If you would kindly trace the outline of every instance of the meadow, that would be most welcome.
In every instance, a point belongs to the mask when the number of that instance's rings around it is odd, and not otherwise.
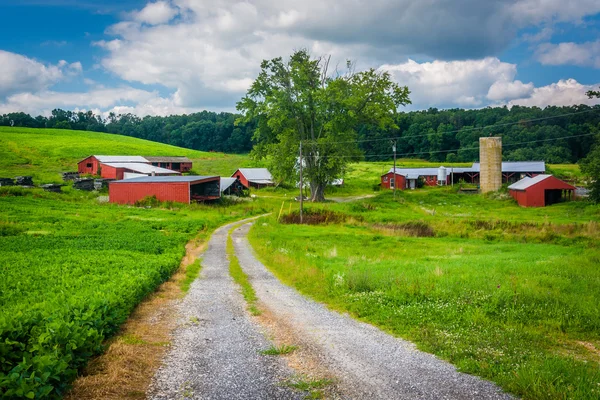
[[[319,222],[315,225],[296,225],[297,213],[284,214],[279,222],[276,215],[259,221],[250,233],[250,240],[262,260],[280,279],[319,301],[416,343],[418,347],[450,361],[462,371],[478,375],[496,382],[507,391],[527,399],[595,399],[600,397],[600,269],[600,207],[584,202],[564,203],[537,209],[520,208],[504,194],[490,196],[458,194],[450,188],[431,188],[426,190],[398,192],[395,201],[389,192],[351,203],[308,205],[305,220]]]
[[[94,132],[52,129],[22,128],[0,127],[0,177],[14,178],[15,176],[26,175],[33,176],[35,184],[61,183],[61,172],[77,171],[77,162],[91,155],[101,155],[186,156],[193,161],[193,171],[200,175],[215,175],[230,176],[237,168],[257,165],[245,155],[240,155],[197,151],[125,136]]]

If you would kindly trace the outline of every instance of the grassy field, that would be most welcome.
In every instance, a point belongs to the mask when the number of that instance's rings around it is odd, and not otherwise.
[[[193,160],[193,172],[202,175],[215,175],[230,176],[237,168],[255,166],[247,155],[233,155],[196,151],[125,136],[94,132],[66,130],[0,127],[0,177],[14,178],[15,176],[26,175],[34,176],[34,183],[39,184],[55,182],[61,182],[61,172],[77,170],[77,162],[90,155],[137,155],[148,156],[169,155],[186,156]]]
[[[250,240],[262,259],[278,277],[316,299],[418,344],[420,348],[450,361],[460,369],[495,381],[508,391],[528,399],[600,399],[600,278],[600,207],[583,202],[565,203],[539,209],[524,209],[502,196],[459,195],[448,189],[434,189],[400,192],[395,202],[389,192],[354,203],[320,205],[307,208],[308,220],[328,220],[327,224],[304,226],[277,222],[275,216],[260,222],[251,230]],[[294,220],[294,216],[284,215],[281,220]]]
[[[71,190],[62,194],[16,188],[0,188],[0,262],[2,273],[0,284],[0,354],[3,363],[0,372],[0,388],[5,396],[52,397],[61,394],[91,356],[101,351],[103,340],[115,332],[136,305],[176,270],[185,252],[184,245],[194,237],[206,238],[216,226],[251,215],[265,212],[264,201],[244,202],[228,206],[181,205],[174,209],[152,209],[125,207],[98,203],[94,195]]]

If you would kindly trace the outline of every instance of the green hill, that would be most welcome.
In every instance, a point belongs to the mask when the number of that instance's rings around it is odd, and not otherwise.
[[[61,172],[77,170],[77,162],[90,155],[96,154],[100,155],[185,156],[193,160],[193,172],[204,175],[219,175],[230,176],[238,167],[253,166],[248,156],[197,151],[125,136],[95,132],[53,129],[10,127],[0,127],[0,177],[14,178],[15,176],[26,175],[33,176],[35,184],[61,182]]]

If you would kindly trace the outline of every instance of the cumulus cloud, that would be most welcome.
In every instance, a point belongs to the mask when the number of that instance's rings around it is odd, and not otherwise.
[[[166,1],[156,1],[158,2],[148,3],[142,10],[132,13],[133,20],[151,25],[156,25],[168,23],[172,19],[180,12],[174,7],[173,7]]]
[[[438,61],[420,63],[410,60],[408,62],[395,65],[384,65],[379,69],[389,71],[395,81],[410,88],[413,107],[419,109],[426,108],[433,104],[437,106],[456,107],[476,107],[484,105],[489,100],[500,101],[514,98],[517,93],[519,98],[524,92],[524,88],[533,88],[533,84],[526,85],[519,81],[513,81],[517,73],[517,68],[515,64],[505,63],[494,57],[489,57],[479,60],[453,61]]]
[[[81,63],[77,62],[70,64],[63,60],[56,65],[44,64],[30,58],[18,54],[0,50],[0,99],[12,94],[27,91],[37,91],[45,89],[58,82],[64,78],[66,74],[72,75],[81,73],[82,68]]]
[[[576,104],[583,104],[594,105],[600,103],[600,99],[590,99],[584,94],[589,90],[593,89],[599,85],[582,85],[574,79],[567,79],[545,86],[534,89],[529,97],[511,100],[508,105],[536,106],[542,108],[551,105],[564,106]]]
[[[536,53],[536,57],[542,64],[549,65],[567,65],[590,66],[596,68],[600,68],[600,40],[588,42],[579,44],[571,42],[566,42],[557,44],[545,43],[538,46]]]
[[[35,115],[50,115],[52,109],[59,108],[73,110],[94,110],[98,113],[102,113],[106,115],[111,112],[120,113],[126,113],[130,112],[139,115],[164,115],[190,113],[197,110],[177,106],[173,96],[167,98],[161,97],[156,91],[148,91],[129,87],[111,88],[98,87],[87,92],[60,92],[45,90],[35,93],[21,93],[9,96],[4,104],[0,104],[0,114],[21,111]]]

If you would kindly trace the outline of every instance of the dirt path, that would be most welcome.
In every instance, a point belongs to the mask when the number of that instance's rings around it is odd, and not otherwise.
[[[417,350],[412,343],[393,337],[372,326],[331,311],[321,304],[307,299],[291,288],[280,283],[255,257],[246,237],[251,224],[245,224],[233,232],[234,247],[241,266],[248,275],[261,303],[271,317],[273,326],[279,325],[292,332],[292,336],[302,341],[299,345],[310,347],[309,353],[317,355],[318,362],[335,376],[338,388],[347,398],[358,399],[511,399],[493,384],[473,376],[457,372],[454,366],[431,355]]]
[[[374,197],[376,196],[374,194],[370,194],[368,195],[353,196],[343,197],[328,197],[327,200],[330,200],[337,203],[342,203],[355,201]]]
[[[203,256],[202,269],[199,278],[193,282],[187,295],[180,305],[179,327],[175,333],[172,348],[155,377],[147,398],[156,399],[288,399],[302,398],[301,394],[280,383],[293,373],[280,358],[265,356],[258,353],[271,345],[264,335],[260,326],[250,318],[245,310],[245,302],[228,271],[229,263],[226,257],[226,238],[231,225],[226,225],[215,231]]]

